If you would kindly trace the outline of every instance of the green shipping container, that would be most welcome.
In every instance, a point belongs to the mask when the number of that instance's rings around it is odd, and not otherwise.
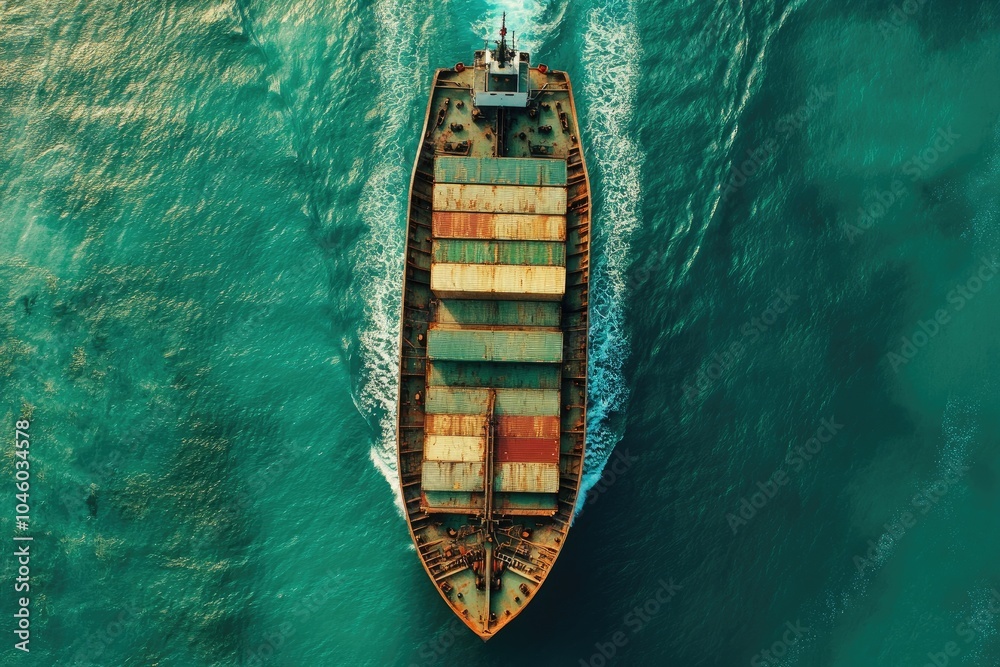
[[[433,240],[432,249],[432,261],[444,263],[475,264],[499,264],[557,266],[566,266],[566,244],[561,242],[529,241],[504,241],[457,239]]]
[[[423,495],[427,510],[431,512],[445,512],[449,513],[470,512],[484,508],[484,495],[480,493],[431,491],[425,489]],[[517,494],[525,497],[530,494]]]
[[[461,300],[445,299],[439,302],[437,313],[437,322],[444,323],[466,324],[470,325],[529,326],[559,327],[562,304],[553,302]]]
[[[557,496],[553,494],[523,493],[507,493],[497,492],[494,497],[494,507],[501,512],[509,514],[551,514],[557,510]]]
[[[561,367],[555,364],[435,361],[428,366],[427,383],[432,386],[480,387],[546,389],[560,389]]]
[[[562,333],[553,331],[524,330],[445,329],[431,328],[428,333],[427,358],[437,360],[470,361],[497,361],[547,363],[557,363],[562,361]]]
[[[559,390],[517,389],[496,389],[495,413],[499,415],[542,416],[555,416],[560,415]],[[484,388],[460,388],[437,386],[428,386],[425,407],[427,414],[486,414],[489,403],[489,390]]]
[[[434,168],[434,177],[436,183],[454,183],[543,186],[564,186],[567,182],[567,174],[566,161],[559,159],[518,158],[485,158],[442,156],[435,159]]]
[[[451,462],[423,461],[422,466],[421,484],[423,490],[436,491],[484,491],[485,464],[481,462]]]

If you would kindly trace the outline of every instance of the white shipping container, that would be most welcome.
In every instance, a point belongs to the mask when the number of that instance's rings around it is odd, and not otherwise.
[[[445,461],[481,462],[485,460],[485,436],[425,435],[423,460]]]
[[[488,298],[510,300],[538,300],[551,301],[560,300],[565,292],[566,268],[558,266],[537,266],[458,264],[435,263],[431,267],[431,290],[440,298]]]

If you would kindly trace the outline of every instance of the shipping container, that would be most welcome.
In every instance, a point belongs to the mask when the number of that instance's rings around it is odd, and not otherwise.
[[[514,515],[553,515],[557,509],[558,497],[553,494],[523,493],[495,493],[494,498],[494,508],[503,514]]]
[[[546,363],[559,363],[562,359],[562,333],[557,331],[539,330],[443,329],[434,327],[428,331],[427,350],[427,359],[461,361],[496,361]]]
[[[431,268],[431,289],[438,298],[484,298],[537,301],[541,300],[554,301],[561,300],[565,290],[566,272],[565,267],[549,266],[524,266],[434,263]]]
[[[472,436],[434,435],[425,435],[423,456],[424,460],[443,461],[453,461],[480,462],[484,461],[486,435]],[[514,460],[530,460],[528,459],[510,459]]]
[[[484,495],[480,493],[432,491],[424,490],[422,501],[422,505],[429,512],[470,513],[484,509]],[[525,505],[525,501],[518,504]],[[529,494],[518,494],[527,496]]]
[[[553,493],[558,492],[559,484],[559,463],[534,463],[502,462],[497,465],[494,487],[497,491],[506,492]]]
[[[504,213],[565,215],[567,208],[566,189],[562,187],[509,186],[495,185],[464,184],[435,184],[433,194],[433,211],[460,211],[490,213]]]
[[[508,264],[534,266],[566,266],[566,246],[564,242],[526,241],[506,241],[467,239],[443,239],[432,241],[432,262],[467,264]]]
[[[532,438],[559,439],[561,425],[559,416],[524,416],[504,415],[496,417],[495,434],[497,438]],[[427,414],[425,421],[425,435],[484,436],[487,423],[487,416],[479,414]]]
[[[462,300],[444,299],[438,302],[436,317],[437,323],[446,324],[558,327],[561,319],[561,303],[555,302],[477,300],[466,299]]]
[[[435,238],[454,238],[477,239],[559,241],[566,242],[566,218],[562,215],[482,213],[437,211],[432,214],[432,233]]]
[[[567,169],[565,159],[513,158],[491,158],[438,156],[434,162],[434,180],[438,183],[471,183],[505,185],[564,186],[567,182]]]
[[[462,414],[426,414],[424,432],[429,435],[433,434],[463,436],[477,436],[486,434],[487,419],[486,415]]]
[[[508,389],[496,389],[495,414],[501,415],[544,416],[560,415],[559,390]],[[479,388],[456,388],[431,386],[426,389],[425,411],[429,414],[473,414],[486,415],[489,403],[489,389]]]
[[[560,432],[560,418],[556,416],[505,416],[497,418],[496,431],[497,437],[527,438],[559,438]]]
[[[497,460],[503,462],[519,462],[558,463],[559,457],[560,442],[558,438],[497,437],[495,443],[495,448]]]
[[[427,384],[464,387],[528,388],[533,389],[559,389],[561,380],[561,366],[556,364],[515,363],[507,362],[486,362],[444,361],[440,360],[429,364],[427,375]]]
[[[485,464],[481,462],[450,462],[424,461],[422,465],[422,489],[432,491],[484,491]]]

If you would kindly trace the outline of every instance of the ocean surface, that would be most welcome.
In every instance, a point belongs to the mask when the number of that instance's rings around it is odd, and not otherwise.
[[[0,508],[0,665],[214,666],[647,665],[730,667],[1000,665],[1000,277],[1000,6],[987,0],[579,1],[254,0],[206,1],[15,0],[0,3],[0,301]],[[588,485],[563,555],[523,616],[486,645],[458,625],[420,568],[397,504],[393,426],[405,197],[433,69],[464,61],[495,30],[501,11],[535,61],[570,71],[595,198]],[[30,654],[16,648],[15,535],[30,535]],[[30,528],[15,526],[15,421],[30,417]]]

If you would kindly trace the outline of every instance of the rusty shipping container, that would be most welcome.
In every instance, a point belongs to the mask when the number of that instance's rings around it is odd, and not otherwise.
[[[539,462],[558,463],[559,457],[559,446],[560,442],[558,438],[497,437],[495,443],[498,460],[502,462]]]
[[[440,156],[434,160],[434,180],[438,183],[456,183],[533,186],[565,186],[567,179],[566,162],[558,160],[531,158],[486,158],[447,156]]]
[[[558,489],[559,473],[558,463],[501,462],[497,467],[496,480],[496,487],[498,491],[513,492],[555,493]]]
[[[557,366],[553,364],[523,363],[505,361],[501,362],[437,361],[428,363],[427,378],[428,386],[492,387],[499,388],[560,389],[561,375]],[[559,343],[561,349],[561,339]]]
[[[562,215],[540,215],[435,211],[432,215],[433,236],[437,239],[482,239],[566,242],[566,218]]]
[[[435,184],[433,192],[433,206],[435,211],[462,211],[467,212],[565,215],[567,206],[566,189],[561,187],[510,186],[475,184],[444,184]]]
[[[555,439],[559,437],[560,427],[559,418],[554,416],[503,416],[496,419],[496,437],[501,438],[548,438]]]
[[[445,435],[470,436],[485,435],[488,424],[488,419],[487,415],[471,414],[425,414],[424,435],[436,434]]]
[[[481,462],[444,462],[427,460],[422,463],[421,485],[423,489],[433,491],[477,491],[482,492],[484,488],[485,464]]]
[[[511,241],[452,239],[435,239],[432,246],[432,262],[439,263],[482,264],[509,264],[529,266],[565,266],[566,258],[566,245],[560,242],[534,241]]]
[[[558,327],[561,319],[561,304],[557,302],[509,301],[460,299],[442,299],[438,303],[435,315],[437,324],[453,324],[498,326]]]
[[[435,71],[422,132],[412,137],[418,149],[410,187],[402,293],[397,438],[399,490],[416,555],[431,584],[460,622],[485,641],[519,616],[543,584],[565,546],[576,506],[586,452],[587,361],[591,198],[572,86],[565,72],[531,64],[530,55],[508,43],[504,26],[495,47],[476,51],[472,64]],[[413,615],[419,615],[427,590],[414,590]]]
[[[531,416],[550,416],[559,414],[559,390],[540,390],[473,388],[426,386],[426,405],[425,409],[428,414],[475,414],[486,415],[493,411],[496,415]]]

